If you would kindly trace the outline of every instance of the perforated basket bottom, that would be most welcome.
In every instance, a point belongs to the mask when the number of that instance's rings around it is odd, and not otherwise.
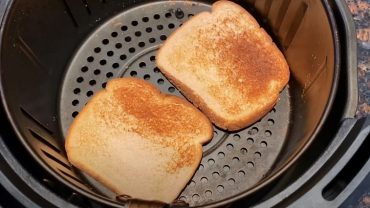
[[[181,93],[164,77],[155,65],[155,59],[156,51],[165,39],[184,22],[200,11],[210,11],[210,5],[200,3],[181,1],[172,1],[168,2],[158,2],[145,4],[126,11],[116,16],[92,33],[76,53],[66,73],[63,83],[60,104],[60,114],[62,130],[64,135],[74,118],[83,107],[93,94],[105,87],[107,81],[115,77],[134,77],[141,78],[156,85],[163,92],[183,97]],[[226,132],[215,127],[213,140],[203,148],[203,158],[197,171],[192,179],[179,197],[193,206],[216,203],[244,192],[257,183],[260,179],[264,177],[274,163],[283,145],[288,130],[290,109],[289,91],[287,89],[282,92],[278,103],[273,110],[257,123],[239,132]],[[115,196],[90,178],[86,177],[87,182],[94,188],[110,197]]]

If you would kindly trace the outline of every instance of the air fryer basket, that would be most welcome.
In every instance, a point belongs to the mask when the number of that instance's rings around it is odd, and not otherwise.
[[[164,92],[183,97],[179,91],[162,75],[154,63],[156,51],[167,37],[185,21],[201,11],[209,11],[212,2],[180,1],[92,1],[25,1],[17,0],[12,3],[3,32],[1,50],[1,90],[3,101],[12,124],[22,141],[38,162],[57,178],[77,191],[91,198],[113,206],[119,205],[114,195],[90,178],[72,167],[67,160],[64,149],[64,136],[74,118],[95,92],[104,88],[107,81],[115,77],[123,77],[128,76],[141,78],[154,84]],[[205,146],[201,164],[194,176],[179,198],[192,206],[207,205],[221,205],[246,196],[264,186],[281,174],[294,162],[315,137],[325,119],[335,92],[338,74],[338,50],[335,23],[326,9],[326,2],[309,0],[289,1],[278,0],[274,1],[238,1],[238,3],[254,14],[284,52],[291,70],[291,79],[289,84],[281,94],[279,101],[272,111],[254,125],[238,132],[226,132],[215,127],[213,140]]]

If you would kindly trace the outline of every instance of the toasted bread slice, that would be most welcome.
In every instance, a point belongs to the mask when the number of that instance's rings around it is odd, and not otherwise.
[[[213,4],[211,13],[203,12],[193,17],[167,39],[157,54],[156,62],[161,71],[191,102],[198,107],[219,127],[230,130],[239,130],[257,121],[271,109],[277,101],[280,93],[289,80],[289,69],[285,59],[270,37],[249,13],[237,4],[227,1],[219,1]]]
[[[211,122],[199,110],[183,99],[170,95],[161,94],[159,90],[149,83],[135,78],[121,78],[109,81],[105,90],[98,92],[83,109],[75,119],[70,128],[67,136],[65,145],[69,161],[75,166],[100,182],[119,195],[127,195],[133,198],[152,201],[158,201],[170,203],[176,198],[196,171],[202,157],[202,144],[212,139],[213,131]]]

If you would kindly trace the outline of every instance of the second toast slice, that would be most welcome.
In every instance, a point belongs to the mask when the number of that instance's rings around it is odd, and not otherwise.
[[[268,112],[277,102],[280,92],[289,81],[289,69],[284,57],[269,36],[250,14],[237,4],[227,1],[220,1],[213,4],[211,13],[203,12],[193,17],[171,35],[160,49],[157,55],[156,62],[161,71],[195,105],[201,109],[217,126],[229,130],[238,130],[247,126],[258,120]]]

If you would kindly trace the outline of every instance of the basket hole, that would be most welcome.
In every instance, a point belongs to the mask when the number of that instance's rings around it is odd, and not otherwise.
[[[150,61],[154,62],[155,60],[155,56],[151,56],[150,59]]]
[[[205,177],[203,177],[200,179],[201,183],[207,183],[208,181],[209,180]]]
[[[226,172],[230,171],[230,166],[226,165],[224,166],[223,167],[223,171]]]
[[[247,138],[247,143],[249,144],[253,144],[254,143],[254,139],[252,138]]]
[[[254,127],[248,131],[249,136],[250,135],[254,135],[257,134],[259,130],[258,129],[257,127]]]
[[[128,27],[124,25],[122,26],[121,27],[122,32],[123,31],[127,31],[128,29]]]
[[[135,48],[131,47],[130,49],[129,47],[129,52],[132,53],[136,52],[135,51]]]
[[[106,88],[107,83],[105,82],[103,83],[102,84],[102,88]]]
[[[104,39],[103,38],[102,43],[105,45],[109,44],[109,40],[108,39]]]
[[[194,16],[194,14],[188,14],[188,18],[190,18]]]
[[[201,163],[198,168],[198,170],[203,170],[204,168],[204,167]]]
[[[88,71],[88,67],[86,66],[85,66],[81,68],[82,73],[83,72],[87,72]]]
[[[270,126],[274,125],[274,120],[272,119],[268,119],[268,125]]]
[[[157,25],[157,29],[160,30],[164,29],[163,28],[163,25]]]
[[[217,136],[218,134],[218,132],[216,131],[214,131],[214,136]]]
[[[95,71],[94,69],[94,74],[97,75],[98,75],[102,72],[98,69],[96,69]]]
[[[276,111],[275,107],[271,110],[271,112],[275,113]]]
[[[79,103],[79,101],[77,100],[73,100],[72,103],[73,106],[77,106]]]
[[[77,110],[76,112],[75,110],[72,114],[72,117],[75,118],[78,114]]]
[[[84,81],[83,77],[79,77],[75,80],[79,83],[82,83]]]
[[[156,67],[152,70],[156,73],[159,73],[160,71],[158,67]]]
[[[147,17],[143,17],[142,20],[144,22],[148,22],[149,20],[149,18]]]
[[[123,60],[124,60],[128,57],[124,54],[122,54],[121,56],[120,54],[120,59]]]
[[[232,161],[233,163],[237,163],[241,160],[237,157],[233,157]]]
[[[86,94],[87,97],[91,97],[93,95],[93,91],[88,91]]]
[[[169,12],[165,14],[166,19],[167,18],[169,18],[173,15]]]
[[[229,180],[228,178],[228,182],[230,185],[234,185],[235,183],[235,179],[231,178]]]
[[[100,63],[99,61],[100,65],[106,65],[107,61],[103,59],[104,60],[100,60]]]
[[[59,153],[62,151],[60,150],[59,149],[59,148],[51,143],[46,139],[31,129],[28,129],[33,137],[41,142],[50,148]],[[42,151],[44,152],[43,149]],[[69,168],[70,170],[70,167]]]
[[[112,51],[108,51],[107,53],[107,57],[108,56],[110,57],[114,55],[114,52]]]
[[[147,33],[151,33],[152,32],[152,28],[150,27],[148,27],[145,29]]]
[[[199,201],[200,200],[200,196],[197,194],[195,194],[192,196],[192,200],[195,201]]]
[[[226,145],[227,150],[232,151],[234,148],[233,144],[230,143]]]
[[[212,191],[208,190],[205,191],[205,196],[207,197],[211,197],[212,195]]]
[[[247,167],[249,168],[253,168],[254,167],[254,163],[250,161],[250,162],[247,163]]]
[[[144,80],[149,80],[150,79],[150,75],[149,74],[145,74],[144,76]]]
[[[154,17],[154,19],[160,19],[160,15],[158,14],[156,14],[152,17]]]
[[[156,39],[154,38],[149,38],[149,42],[151,43],[155,43],[156,41]]]
[[[143,42],[139,42],[138,45],[140,47],[144,47],[145,45],[145,43]]]
[[[241,148],[241,151],[240,149],[241,154],[245,155],[246,153],[247,155],[247,151],[248,152],[246,148]]]
[[[175,14],[176,18],[181,19],[184,17],[184,12],[180,9],[178,9],[180,8],[176,9]]]
[[[112,67],[115,69],[116,69],[120,66],[119,65],[118,63],[114,63],[113,65],[112,63]]]
[[[270,137],[272,134],[272,132],[268,130],[265,131],[265,136],[268,137]]]
[[[195,181],[192,180],[189,184],[190,187],[194,187],[196,185]]]
[[[141,32],[140,31],[136,31],[135,34],[135,36],[140,37],[141,36]]]
[[[170,87],[169,86],[168,91],[172,93],[175,92],[175,88],[174,87]]]
[[[137,26],[138,24],[138,22],[136,21],[132,21],[131,24],[133,26]]]
[[[115,47],[118,49],[122,48],[122,44],[121,43],[117,43],[116,42]]]
[[[263,141],[260,143],[261,147],[267,147],[267,142]]]
[[[44,154],[46,156],[50,159],[54,161],[67,169],[71,170],[71,166],[68,164],[62,161],[48,152],[42,149],[41,150]]]
[[[217,188],[218,193],[219,192],[223,192],[224,191],[224,187],[222,185],[218,185]]]
[[[106,75],[107,78],[109,78],[113,77],[113,73],[112,72],[108,72]]]
[[[241,169],[238,173],[239,178],[240,177],[244,177],[245,176],[245,172],[242,170]]]
[[[142,68],[146,67],[146,63],[144,62],[140,62],[139,65],[140,68]]]
[[[234,140],[237,141],[241,139],[239,138],[241,138],[239,134],[234,134],[233,137]]]
[[[135,77],[137,76],[137,72],[135,71],[131,71],[130,74],[130,76]]]
[[[167,38],[167,36],[165,35],[161,35],[160,38],[162,41],[166,40]]]
[[[96,47],[95,49],[94,47],[94,52],[96,53],[100,53],[101,52],[101,48],[100,47]]]
[[[168,28],[171,29],[172,29],[176,26],[172,23],[170,23],[169,25],[168,23]]]
[[[75,93],[73,94],[79,94],[81,92],[80,88],[75,88],[73,92]]]
[[[256,158],[259,158],[263,155],[259,152],[255,152],[254,155]]]
[[[214,178],[217,178],[221,175],[217,172],[213,172],[212,175]]]
[[[163,79],[159,79],[158,78],[157,83],[161,85],[164,84],[164,80]]]
[[[125,37],[125,41],[128,42],[132,41],[131,40],[131,38],[132,37],[129,36]]]
[[[225,157],[225,153],[221,152],[219,152],[218,155],[218,157],[222,159],[223,158]]]
[[[92,86],[96,85],[96,81],[95,80],[91,80],[90,79],[89,84]]]
[[[207,161],[210,166],[212,166],[215,162],[215,160],[211,159],[210,159]]]
[[[118,33],[116,32],[112,32],[111,35],[113,37],[117,37],[118,35]]]
[[[92,62],[94,61],[94,57],[90,56],[87,58],[87,61],[91,63]]]

